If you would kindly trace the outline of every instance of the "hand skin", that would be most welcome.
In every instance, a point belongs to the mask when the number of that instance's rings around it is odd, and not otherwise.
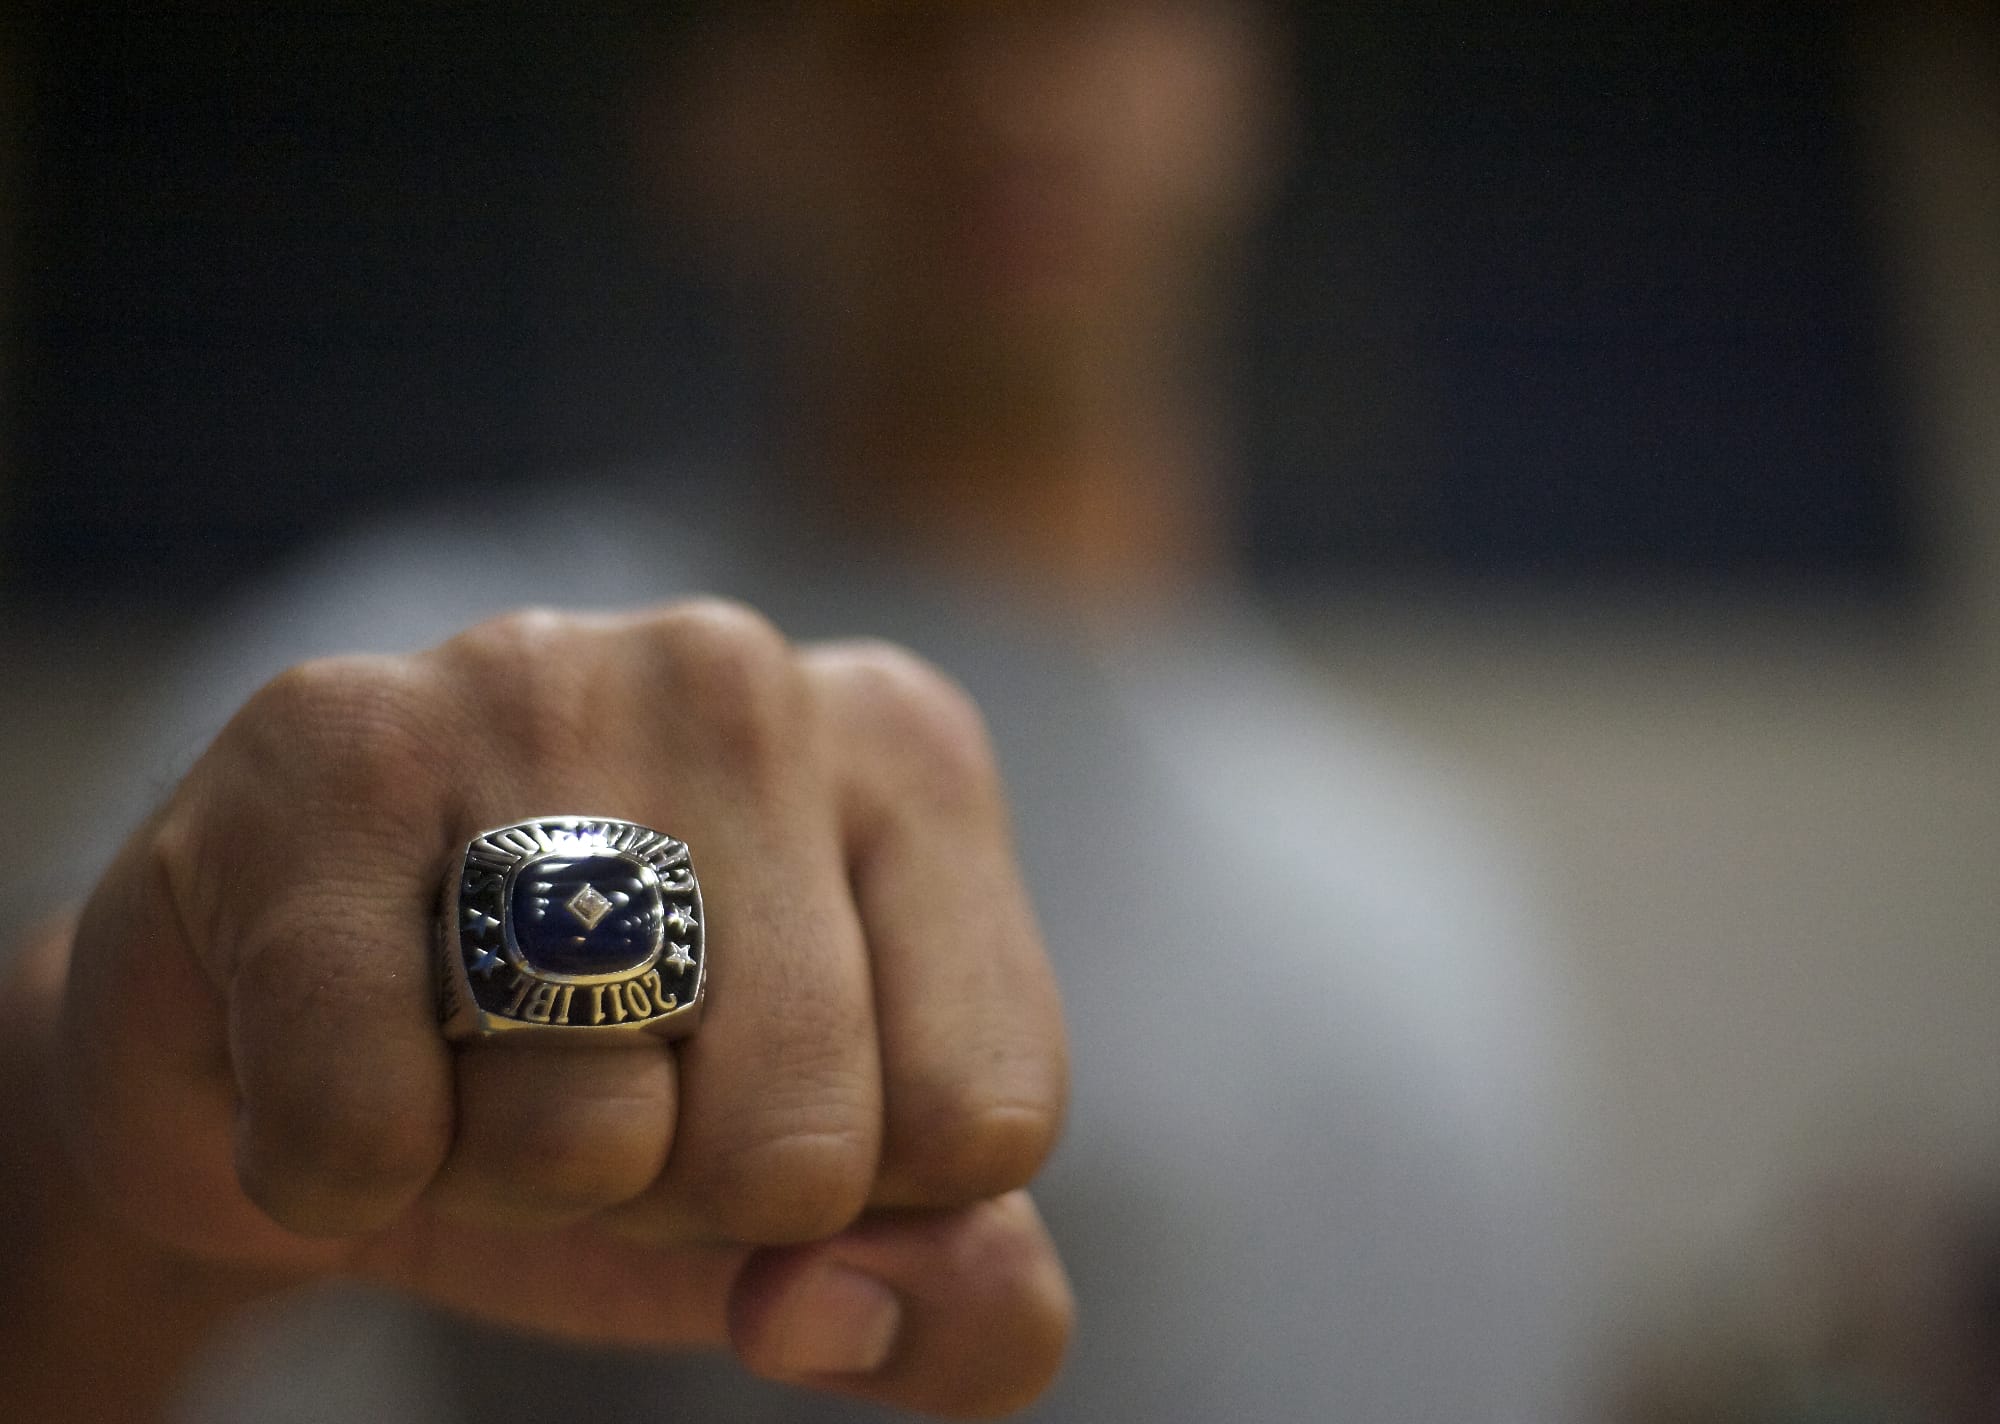
[[[129,1421],[155,1418],[190,1353],[241,1305],[293,1282],[282,1273],[217,1265],[175,1253],[107,1218],[85,1192],[60,1141],[54,1103],[54,1040],[73,926],[66,922],[32,935],[0,990],[11,1010],[6,1035],[0,1039],[0,1081],[10,1085],[0,1100],[0,1256],[7,1264],[0,1278],[0,1418],[43,1421]]]
[[[911,655],[874,643],[795,648],[747,609],[700,602],[626,615],[509,614],[411,658],[339,658],[292,669],[254,696],[106,874],[73,929],[44,935],[17,966],[8,1082],[27,1085],[0,1125],[12,1276],[0,1299],[0,1418],[143,1419],[155,1412],[188,1354],[241,1303],[294,1282],[351,1274],[508,1326],[595,1343],[732,1350],[753,1373],[924,1412],[985,1417],[1025,1406],[1054,1376],[1074,1313],[1058,1256],[1023,1190],[1055,1142],[1067,1088],[1060,1004],[1013,861],[999,781],[977,712],[963,693]],[[577,812],[621,816],[668,830],[693,846],[708,912],[708,1000],[701,1032],[679,1045],[445,1044],[434,1021],[429,920],[447,860],[474,832],[529,816]]]

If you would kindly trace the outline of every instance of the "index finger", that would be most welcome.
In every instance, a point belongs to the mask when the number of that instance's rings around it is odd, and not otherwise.
[[[159,815],[130,842],[84,915],[65,1013],[78,1067],[73,1091],[83,1146],[132,1215],[195,1215],[216,1246],[233,1251],[294,1251],[286,1233],[336,1237],[374,1230],[403,1212],[435,1172],[451,1137],[451,1059],[437,1029],[425,944],[444,797],[407,673],[385,660],[345,660],[293,670],[253,697]]]

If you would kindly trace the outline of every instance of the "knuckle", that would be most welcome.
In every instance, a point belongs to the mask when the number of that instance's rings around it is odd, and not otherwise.
[[[898,1134],[915,1149],[905,1151],[901,1174],[922,1204],[944,1206],[980,1201],[1026,1185],[1040,1170],[1059,1136],[1062,1116],[1060,1105],[1052,1100],[1003,1099],[975,1090],[964,1090],[929,1105],[926,1111],[907,1115]]]
[[[141,874],[157,889],[160,902],[172,918],[174,929],[182,935],[203,964],[216,937],[226,896],[221,877],[203,874],[204,866],[215,863],[242,863],[240,858],[219,859],[208,854],[210,844],[220,838],[200,814],[186,792],[177,795],[144,830],[140,853]]]
[[[510,673],[520,666],[535,663],[574,637],[579,622],[574,616],[543,606],[524,606],[490,617],[459,632],[440,646],[439,651],[453,661]]]
[[[684,709],[680,729],[702,737],[708,751],[732,772],[753,774],[771,769],[798,750],[804,702],[802,681],[789,643],[769,621],[746,607],[719,599],[679,604],[659,615],[650,628],[677,708]]]
[[[303,775],[335,790],[340,799],[393,804],[415,784],[424,784],[436,764],[434,727],[422,685],[405,658],[351,655],[316,659],[288,668],[255,693],[218,743],[226,751],[247,753],[251,775]]]
[[[588,692],[588,674],[574,666],[558,669],[543,663],[521,666],[503,687],[485,690],[479,709],[479,721],[488,736],[496,738],[507,748],[513,765],[524,771],[573,768],[588,761],[588,750],[595,734],[587,710],[604,705],[604,701]]]
[[[874,1173],[875,1145],[871,1135],[857,1128],[825,1127],[796,1130],[762,1140],[728,1155],[705,1175],[699,1194],[702,1213],[725,1238],[746,1244],[779,1245],[825,1239],[852,1224],[865,1209]]]
[[[269,680],[253,694],[244,711],[259,725],[267,723],[293,730],[325,720],[331,710],[341,708],[353,699],[354,689],[368,679],[368,660],[333,657],[314,659],[289,666]]]
[[[598,1081],[580,1090],[538,1092],[517,1073],[480,1077],[478,1059],[459,1063],[460,1110],[457,1141],[446,1174],[471,1185],[473,1196],[542,1214],[572,1215],[615,1205],[640,1195],[655,1180],[664,1164],[676,1106],[670,1077],[665,1071],[622,1077],[615,1086]]]
[[[705,596],[682,600],[662,608],[656,617],[659,625],[689,645],[709,644],[730,650],[760,650],[768,656],[789,657],[789,641],[771,620],[747,604],[729,598]]]
[[[660,1165],[660,1153],[620,1135],[579,1132],[552,1118],[526,1125],[509,1139],[505,1171],[486,1175],[494,1194],[511,1199],[515,1203],[565,1215],[613,1205],[639,1195],[651,1182]]]
[[[584,709],[600,702],[591,689],[594,665],[577,654],[584,629],[576,617],[538,606],[498,615],[459,633],[436,650],[471,708],[473,722],[488,736],[501,740],[524,767],[573,765],[583,754],[589,736]]]
[[[885,745],[893,748],[910,792],[935,805],[980,804],[998,797],[999,783],[997,760],[985,719],[975,700],[960,684],[917,655],[894,644],[870,640],[841,645],[830,652],[831,668],[860,719]]]
[[[386,1111],[377,1099],[328,1087],[307,1103],[262,1103],[248,1115],[238,1153],[239,1179],[246,1195],[281,1225],[305,1235],[344,1235],[379,1229],[401,1214],[435,1175],[443,1159],[449,1132],[428,1114],[402,1107]]]

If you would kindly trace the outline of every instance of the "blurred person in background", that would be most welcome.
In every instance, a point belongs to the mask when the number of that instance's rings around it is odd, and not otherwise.
[[[494,491],[334,542],[219,630],[160,707],[152,746],[92,808],[107,854],[259,684],[299,658],[362,649],[403,654],[523,604],[626,608],[703,590],[744,600],[797,640],[865,633],[907,644],[964,683],[989,722],[1071,1026],[1074,1093],[1063,1145],[1034,1189],[1081,1303],[1077,1340],[1039,1418],[1555,1421],[1568,1412],[1588,1301],[1585,1236],[1569,1170],[1573,1065],[1541,936],[1507,854],[1483,833],[1477,796],[1299,674],[1237,589],[1226,422],[1214,369],[1243,243],[1282,168],[1288,119],[1283,14],[1230,0],[1109,0],[1078,5],[778,4],[706,8],[675,31],[645,123],[648,181],[699,223],[714,255],[766,311],[785,392],[758,468],[667,495],[641,473]],[[196,1418],[868,1418],[825,1390],[932,1408],[993,1408],[1008,1394],[901,1394],[867,1376],[791,1370],[735,1337],[741,1364],[698,1352],[611,1355],[338,1294],[272,1317],[196,1389]],[[115,1238],[52,1272],[94,1299],[106,1339],[146,1326],[133,1389],[168,1377],[246,1301],[299,1275],[373,1275],[467,1315],[609,1345],[717,1345],[714,1321],[642,1312],[617,1292],[553,1321],[532,1294],[564,1293],[543,1277],[444,1261],[416,1280],[365,1252],[287,1271],[247,1247],[226,1263],[150,1255]],[[740,1270],[753,1236],[700,1259],[660,1242],[622,1247],[631,1271],[673,1281]],[[89,1207],[50,1205],[31,1158],[16,1167],[26,1254],[46,1260],[36,1227],[90,1236]],[[560,618],[491,653],[527,680],[599,635]],[[57,1345],[22,1328],[4,1338],[20,1376],[80,1377]],[[73,1029],[92,990],[70,986],[71,1030],[49,1072],[105,1074]],[[978,1379],[1014,1343],[1001,1331],[963,1348],[960,1373]],[[61,953],[50,949],[20,991],[41,1004],[58,991]],[[504,1265],[534,1253],[533,1232],[497,1250]],[[320,737],[286,741],[309,764]],[[116,869],[95,902],[118,901]]]

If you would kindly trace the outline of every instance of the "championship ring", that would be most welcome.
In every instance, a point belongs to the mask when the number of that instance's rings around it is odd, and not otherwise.
[[[610,1041],[637,1031],[678,1038],[692,1032],[698,1020],[705,981],[705,923],[700,892],[685,843],[633,822],[602,817],[554,816],[522,821],[475,836],[446,876],[439,927],[439,1017],[447,1038],[477,1038],[519,1030],[573,1042]]]

